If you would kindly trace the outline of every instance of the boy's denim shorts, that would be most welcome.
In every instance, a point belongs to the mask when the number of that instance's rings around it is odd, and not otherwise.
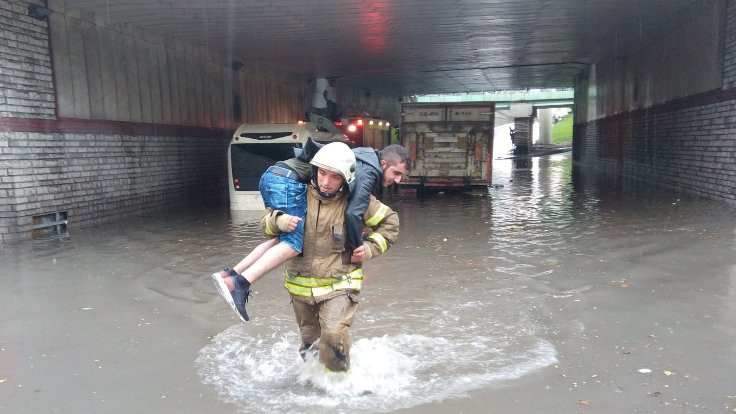
[[[261,177],[259,184],[259,189],[266,207],[282,211],[287,214],[302,218],[293,232],[284,232],[279,235],[280,241],[285,243],[297,252],[301,253],[303,248],[304,226],[307,205],[306,194],[306,184],[300,182],[294,179],[285,177],[266,171]]]

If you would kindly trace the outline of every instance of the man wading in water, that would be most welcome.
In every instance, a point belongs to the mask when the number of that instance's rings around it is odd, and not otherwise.
[[[355,179],[355,155],[346,144],[330,143],[321,148],[310,162],[315,170],[307,189],[307,212],[304,224],[304,239],[302,255],[287,262],[285,287],[289,291],[301,339],[300,352],[303,358],[312,345],[319,339],[319,358],[329,371],[346,372],[350,366],[349,352],[351,344],[348,329],[353,323],[363,278],[362,262],[380,255],[396,242],[399,230],[399,219],[395,212],[371,195],[362,221],[369,230],[360,247],[352,251],[349,262],[341,259],[345,250],[346,218],[345,210],[348,204],[349,186]],[[262,228],[270,235],[278,235],[281,231],[276,221],[282,212],[275,210],[267,212],[261,220]]]
[[[281,211],[275,222],[275,226],[265,229],[269,240],[260,244],[232,269],[228,268],[210,275],[221,297],[243,321],[249,320],[245,307],[251,285],[271,270],[301,253],[304,228],[303,220],[306,213],[306,185],[312,178],[312,166],[308,163],[322,147],[310,138],[302,149],[297,150],[297,157],[277,163],[266,171],[261,178],[259,186],[266,207]],[[371,200],[371,195],[378,192],[381,186],[386,187],[399,183],[408,173],[411,161],[407,149],[399,145],[391,145],[379,151],[366,147],[352,149],[355,159],[354,180],[349,181],[349,193],[345,216],[345,237],[346,247],[343,251],[343,264],[349,264],[353,255],[360,255],[365,248],[363,239],[364,217]]]

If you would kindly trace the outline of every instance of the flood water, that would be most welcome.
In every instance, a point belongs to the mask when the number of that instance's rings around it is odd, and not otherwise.
[[[174,211],[124,219],[113,224],[78,230],[71,222],[70,238],[31,241],[0,249],[0,412],[17,413],[276,413],[299,412],[505,413],[570,412],[611,413],[729,412],[736,408],[736,255],[735,210],[727,205],[572,170],[569,153],[535,158],[528,166],[515,166],[511,160],[494,160],[494,186],[485,194],[439,193],[422,199],[402,191],[387,198],[402,220],[399,243],[383,256],[365,265],[367,275],[354,328],[351,372],[346,375],[326,373],[314,359],[303,362],[296,352],[300,342],[281,273],[275,270],[258,283],[248,308],[253,322],[241,324],[220,301],[207,276],[221,267],[232,265],[262,240],[252,217],[234,216],[222,208]]]

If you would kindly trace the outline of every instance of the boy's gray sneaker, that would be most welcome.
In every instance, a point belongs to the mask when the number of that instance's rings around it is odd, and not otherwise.
[[[231,273],[237,274],[231,269],[225,269],[225,270],[214,273],[211,276],[212,281],[219,295],[222,299],[243,322],[248,321],[247,314],[244,319],[237,307],[235,301],[235,296],[241,297],[241,295],[234,292],[231,293],[224,280],[224,277],[232,276]],[[237,290],[237,283],[235,283],[236,288]],[[244,310],[244,304],[243,306],[243,312]]]
[[[243,321],[248,321],[249,317],[247,313],[245,308],[245,304],[248,300],[251,293],[250,288],[250,283],[242,276],[237,274],[234,276],[234,289],[231,293],[234,301],[235,308]]]

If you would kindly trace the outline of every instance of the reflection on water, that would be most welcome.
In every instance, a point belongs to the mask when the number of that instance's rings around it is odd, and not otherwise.
[[[69,401],[66,412],[105,411],[88,397],[104,391],[108,402],[136,390],[139,395],[155,394],[158,384],[176,384],[196,369],[196,384],[181,387],[182,406],[197,402],[194,396],[209,392],[244,412],[385,412],[462,396],[479,389],[511,386],[515,378],[534,375],[563,360],[560,345],[589,334],[585,312],[609,309],[616,314],[643,306],[661,328],[674,332],[693,318],[714,344],[734,343],[734,235],[733,210],[723,205],[656,190],[646,186],[573,171],[570,156],[564,154],[530,159],[528,165],[514,165],[512,160],[494,160],[494,186],[485,194],[438,193],[421,199],[410,193],[389,194],[387,201],[401,216],[400,242],[384,256],[366,264],[366,279],[354,328],[353,369],[347,376],[325,373],[315,361],[302,362],[296,351],[299,340],[281,274],[276,270],[259,282],[249,308],[253,323],[238,324],[216,296],[206,276],[215,269],[231,265],[261,241],[255,216],[231,215],[228,210],[201,210],[149,215],[87,230],[70,229],[70,240],[33,241],[0,250],[3,276],[0,280],[0,301],[13,317],[0,322],[1,363],[44,354],[55,348],[60,355],[94,354],[96,360],[126,361],[114,373],[83,367],[64,380],[69,388],[48,395]],[[14,367],[0,377],[41,383],[64,370],[51,364],[47,371],[20,364],[3,364]],[[156,368],[147,376],[120,387],[117,377],[142,364]],[[178,412],[152,396],[137,408],[158,412]],[[0,384],[0,401],[10,401],[8,408],[21,408],[23,400]],[[98,334],[92,341],[68,339],[92,330]],[[696,341],[699,335],[678,336],[678,344]],[[210,412],[232,412],[233,406],[208,407]],[[29,331],[45,333],[31,341]],[[647,337],[648,331],[622,334]],[[690,351],[677,348],[679,359]],[[28,302],[35,303],[30,311],[22,312]],[[719,367],[703,363],[713,373]],[[155,352],[165,346],[165,357]],[[173,360],[182,372],[171,369]],[[141,331],[152,325],[157,331]]]

